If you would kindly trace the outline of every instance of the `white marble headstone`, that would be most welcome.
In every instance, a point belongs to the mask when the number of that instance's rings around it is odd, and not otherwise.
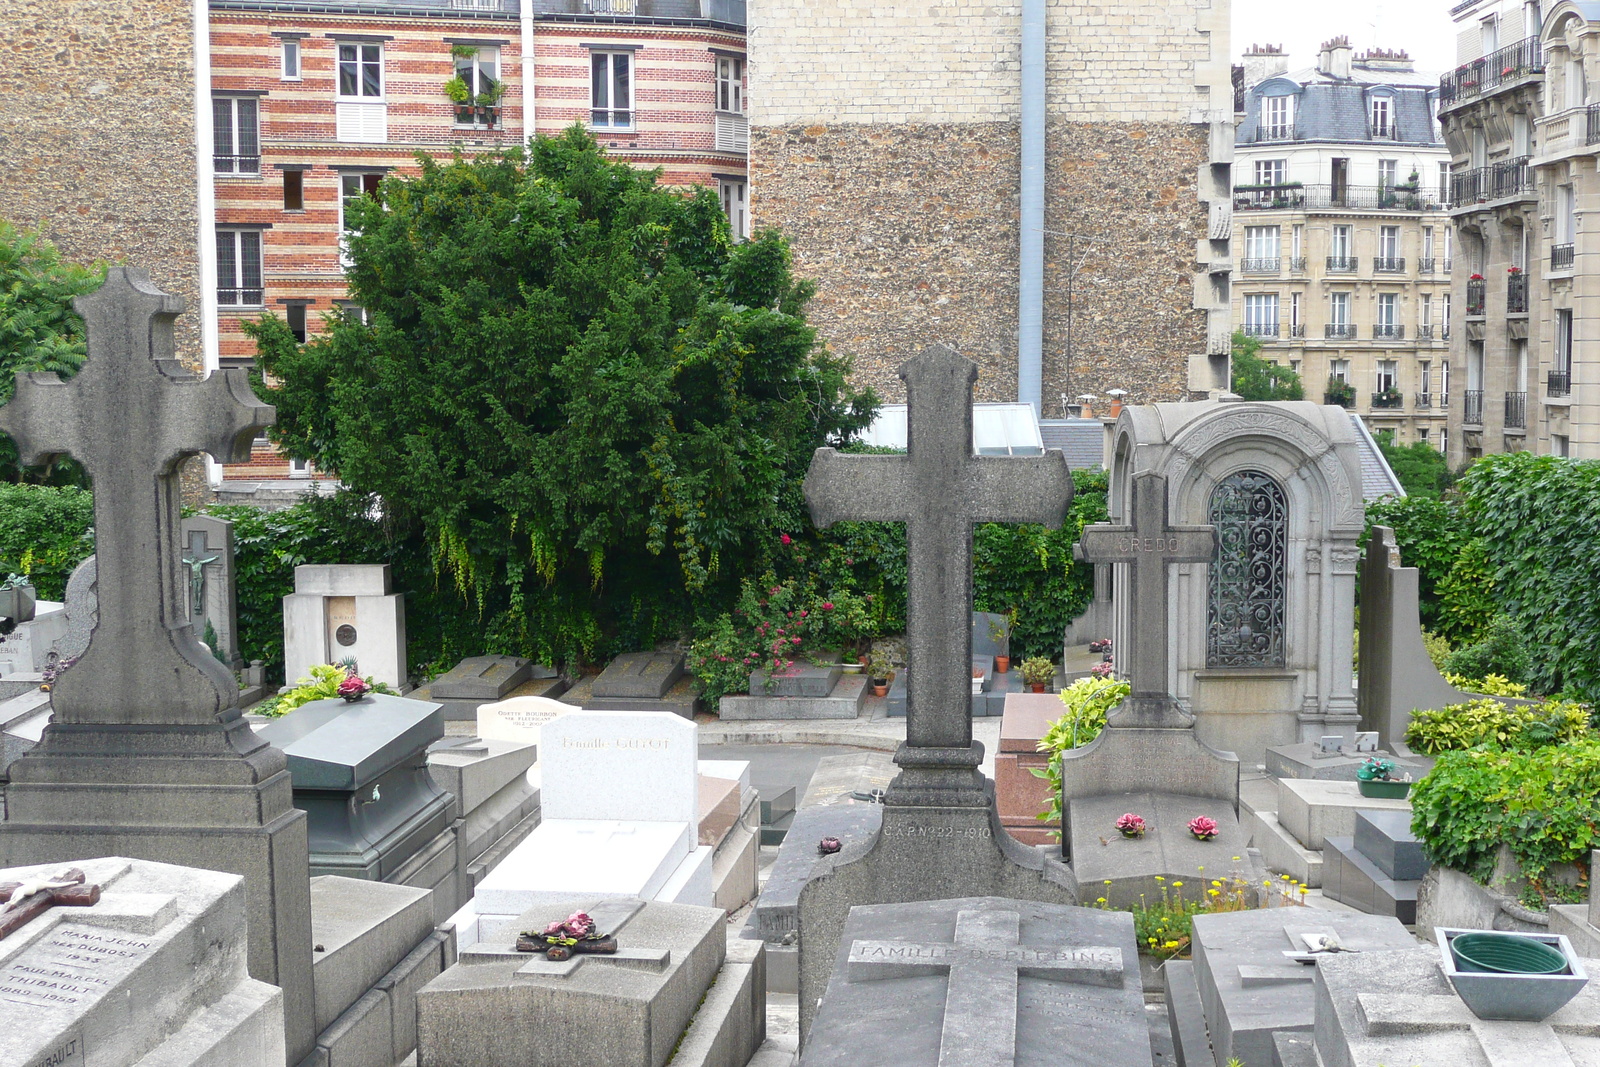
[[[698,726],[678,715],[655,712],[584,711],[557,717],[541,727],[542,818],[698,823],[697,776]]]
[[[536,745],[540,743],[542,727],[554,719],[583,709],[550,698],[534,696],[522,696],[480,705],[477,710],[477,736],[485,740],[496,740]]]

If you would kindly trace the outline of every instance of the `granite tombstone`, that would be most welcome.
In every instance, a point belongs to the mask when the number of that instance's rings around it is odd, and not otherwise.
[[[305,564],[295,567],[295,592],[283,598],[285,674],[290,681],[308,676],[313,665],[353,661],[359,673],[401,690],[408,684],[404,597],[392,591],[389,564],[323,565]]]
[[[844,455],[825,447],[815,453],[803,487],[814,520],[820,529],[842,520],[905,521],[908,551],[907,653],[909,674],[906,740],[894,756],[900,771],[886,792],[882,826],[866,854],[808,882],[799,897],[801,1041],[806,1040],[852,905],[977,896],[1072,902],[1065,871],[1047,868],[1045,855],[1011,840],[999,821],[992,784],[980,771],[983,747],[972,739],[971,634],[973,524],[980,521],[1061,523],[1072,495],[1071,473],[1059,451],[1032,458],[976,456],[972,436],[972,390],[978,368],[948,348],[933,346],[912,359],[899,371],[908,393],[908,451],[900,455]]]
[[[312,1049],[311,950],[305,814],[294,809],[285,756],[252,733],[239,711],[237,680],[196,639],[188,617],[189,591],[179,563],[179,467],[202,451],[224,462],[241,462],[275,412],[253,395],[245,371],[231,368],[202,379],[187,373],[174,357],[173,324],[183,302],[154,287],[144,271],[113,266],[100,290],[73,301],[86,326],[88,356],[79,374],[68,382],[51,373],[20,374],[13,398],[0,409],[0,428],[14,439],[26,464],[67,453],[94,477],[98,623],[78,664],[58,679],[52,692],[53,720],[39,745],[11,766],[4,824],[0,824],[0,863],[12,866],[57,863],[87,854],[121,855],[230,871],[245,878],[251,977],[283,987],[287,1054],[296,1061]]]

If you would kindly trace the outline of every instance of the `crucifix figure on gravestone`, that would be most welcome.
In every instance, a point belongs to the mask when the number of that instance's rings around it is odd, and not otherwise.
[[[19,883],[0,883],[0,896],[4,896],[5,906],[0,911],[0,940],[55,906],[91,906],[99,902],[102,889],[97,885],[85,884],[86,876],[81,869],[71,868],[51,878]]]
[[[975,773],[982,751],[972,740],[970,678],[973,525],[977,522],[1027,522],[1058,526],[1073,496],[1071,475],[1062,452],[1052,450],[1039,457],[978,457],[973,450],[972,386],[977,376],[976,364],[947,348],[932,345],[900,370],[909,401],[906,455],[843,455],[828,447],[816,450],[804,483],[804,494],[819,529],[843,520],[906,522],[908,560],[906,740],[894,759],[904,770],[923,772],[917,782],[897,778],[885,802],[891,805],[913,785],[936,790],[977,788]]]
[[[1114,714],[1118,725],[1187,727],[1191,724],[1169,692],[1168,672],[1169,566],[1178,563],[1212,561],[1216,543],[1215,527],[1209,525],[1173,527],[1168,524],[1167,479],[1161,474],[1149,471],[1134,475],[1129,525],[1095,524],[1084,529],[1078,550],[1078,558],[1095,563],[1127,563],[1132,587],[1118,592],[1131,601],[1131,638],[1120,651],[1123,670],[1130,679],[1131,695]]]
[[[204,557],[204,553],[207,549],[205,532],[201,531],[194,531],[190,533],[188,550],[182,559],[189,569],[192,601],[191,618],[194,622],[204,618],[205,610],[204,598],[206,585],[205,567],[221,558],[217,556]]]
[[[1122,951],[1115,947],[1043,947],[1020,944],[1020,914],[1015,911],[962,910],[957,915],[953,944],[860,940],[852,942],[846,968],[849,982],[858,982],[943,974],[948,976],[938,1061],[939,1067],[1008,1067],[1016,1061],[1018,978],[1023,977],[1115,987],[1123,985]]]
[[[18,374],[14,398],[0,409],[0,429],[15,439],[25,465],[66,453],[83,465],[93,478],[97,561],[98,623],[77,667],[61,676],[52,692],[55,723],[206,723],[237,703],[238,685],[229,672],[200,646],[192,631],[179,564],[180,467],[188,458],[205,451],[223,463],[246,460],[253,437],[274,420],[273,409],[256,398],[243,371],[228,370],[200,379],[175,360],[172,323],[183,303],[153,286],[144,270],[113,266],[100,289],[73,302],[87,324],[88,358],[78,376],[65,382],[53,373]]]

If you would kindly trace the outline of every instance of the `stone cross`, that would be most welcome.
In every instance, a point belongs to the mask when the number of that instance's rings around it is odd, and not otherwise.
[[[1132,608],[1130,642],[1118,651],[1131,684],[1131,694],[1118,717],[1123,725],[1188,725],[1168,691],[1168,621],[1169,617],[1168,566],[1178,563],[1211,561],[1217,544],[1214,526],[1171,527],[1168,523],[1167,481],[1164,475],[1147,471],[1133,476],[1131,520],[1128,525],[1096,524],[1084,529],[1078,550],[1081,559],[1095,563],[1127,563],[1133,588],[1118,592],[1127,595]]]
[[[874,940],[853,940],[847,962],[847,980],[855,982],[934,975],[949,975],[938,1061],[940,1067],[1009,1067],[1015,1062],[1018,977],[1027,977],[1121,988],[1124,979],[1122,953],[1117,947],[1039,947],[1020,944],[1020,915],[1015,911],[958,911],[953,943],[927,943]]]
[[[975,364],[948,348],[933,345],[906,363],[898,373],[906,384],[908,403],[908,446],[906,455],[843,455],[828,447],[815,451],[803,488],[814,521],[820,529],[842,520],[905,521],[908,547],[907,668],[907,741],[895,758],[901,766],[977,766],[971,731],[970,673],[973,523],[981,521],[1042,523],[1054,527],[1061,523],[1072,496],[1072,477],[1063,453],[1052,450],[1039,457],[977,457],[973,451],[972,387],[978,372]]]
[[[1576,1062],[1560,1036],[1561,1024],[1479,1020],[1459,997],[1452,995],[1408,995],[1360,993],[1357,1000],[1370,1038],[1390,1037],[1421,1038],[1430,1033],[1469,1031],[1481,1050],[1486,1067],[1576,1067]],[[1600,1024],[1591,1022],[1585,1026],[1572,1028],[1593,1037]]]
[[[206,536],[203,531],[190,531],[188,551],[182,559],[189,569],[192,602],[191,617],[192,622],[201,621],[205,614],[205,602],[204,598],[206,583],[205,566],[215,562],[221,557],[203,555],[207,551]]]
[[[55,906],[91,906],[99,902],[102,889],[97,885],[86,885],[86,876],[82,870],[72,867],[51,879],[17,883],[0,883],[0,895],[4,896],[6,904],[0,911],[0,940]]]
[[[88,357],[78,375],[66,382],[53,373],[18,374],[15,397],[0,409],[0,429],[15,440],[25,464],[67,453],[83,465],[94,479],[98,622],[79,664],[61,677],[52,693],[55,723],[207,723],[237,704],[238,686],[230,673],[200,646],[191,628],[179,558],[179,471],[184,461],[203,451],[224,462],[243,462],[256,433],[273,422],[274,410],[254,396],[245,371],[233,368],[202,379],[186,371],[174,357],[173,322],[184,302],[154,287],[143,270],[113,266],[100,290],[73,300],[86,325]]]

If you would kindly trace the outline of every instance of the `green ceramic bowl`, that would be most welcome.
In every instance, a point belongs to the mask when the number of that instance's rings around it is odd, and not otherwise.
[[[1492,933],[1469,933],[1454,937],[1450,943],[1459,971],[1519,974],[1559,974],[1567,969],[1567,962],[1561,951],[1535,939],[1512,934]]]

